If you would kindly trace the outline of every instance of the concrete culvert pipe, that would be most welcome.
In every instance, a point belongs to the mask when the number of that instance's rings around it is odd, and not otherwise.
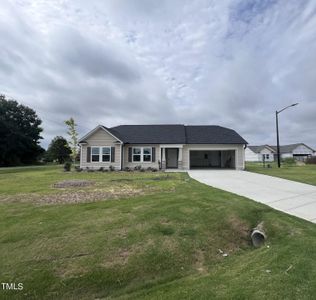
[[[251,237],[253,245],[257,248],[262,246],[263,245],[264,245],[266,239],[266,235],[263,227],[263,223],[259,223],[257,227],[254,228],[251,234]]]

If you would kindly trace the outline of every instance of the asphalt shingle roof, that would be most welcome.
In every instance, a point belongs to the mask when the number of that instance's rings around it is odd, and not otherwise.
[[[207,125],[199,126],[171,125],[122,125],[117,127],[107,128],[111,133],[121,139],[124,143],[137,144],[191,144],[246,144],[247,142],[237,133],[234,130],[218,126]]]
[[[297,144],[281,145],[280,146],[280,153],[292,153],[298,146],[303,145],[312,150],[313,151],[315,150],[311,148],[303,143],[295,143]],[[249,146],[247,147],[253,151],[253,152],[258,153],[264,148],[267,147],[271,148],[276,154],[277,152],[277,146],[273,145],[274,146],[268,145],[261,145],[259,146]]]
[[[238,133],[231,129],[219,126],[215,126],[209,125],[207,126],[185,126],[186,136],[186,143],[189,144],[248,144]]]
[[[280,148],[280,152],[283,153],[292,153],[298,146],[303,145],[312,150],[313,151],[315,150],[311,148],[303,143],[295,143],[297,144],[281,145]],[[277,151],[277,146],[269,146],[272,148],[276,151]]]
[[[249,149],[256,153],[260,153],[260,151],[261,151],[265,148],[273,148],[269,150],[274,150],[271,152],[275,152],[275,149],[271,146],[265,145],[261,145],[259,146],[248,146]]]

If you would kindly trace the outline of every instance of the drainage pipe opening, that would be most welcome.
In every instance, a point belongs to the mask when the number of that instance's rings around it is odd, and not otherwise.
[[[258,248],[259,247],[263,246],[265,242],[266,238],[266,236],[265,232],[263,228],[263,223],[261,223],[255,228],[254,228],[251,234],[252,244],[253,242],[254,247]]]

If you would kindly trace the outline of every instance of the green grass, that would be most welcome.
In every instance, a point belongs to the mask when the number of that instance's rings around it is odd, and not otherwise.
[[[269,175],[296,181],[309,184],[316,185],[316,165],[290,165],[282,164],[281,168],[278,168],[276,163],[270,163],[271,168],[263,167],[262,163],[246,163],[246,170],[249,171]]]
[[[65,173],[55,166],[49,167],[0,170],[0,282],[21,282],[25,285],[23,291],[0,291],[0,298],[21,299],[93,299],[97,298],[148,299],[312,299],[316,293],[316,225],[287,215],[245,198],[203,185],[191,179],[184,173]],[[31,200],[36,197],[74,192],[75,188],[58,191],[51,186],[58,181],[73,178],[95,180],[97,185],[84,189],[88,192],[98,189],[120,188],[126,186],[144,189],[144,195],[121,199],[75,204],[44,204]],[[268,236],[268,247],[253,249],[249,239],[250,230],[260,221],[264,221]],[[228,253],[228,257],[223,257],[218,249]],[[21,195],[28,195],[25,200]]]

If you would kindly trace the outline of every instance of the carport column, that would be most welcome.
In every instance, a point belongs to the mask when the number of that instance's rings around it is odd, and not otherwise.
[[[183,162],[182,164],[183,158],[183,148],[181,147],[182,148],[178,148],[178,169],[182,169],[183,167]]]

